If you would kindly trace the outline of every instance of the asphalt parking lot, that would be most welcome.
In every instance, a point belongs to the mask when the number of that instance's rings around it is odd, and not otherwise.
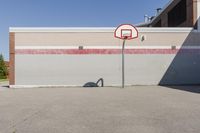
[[[3,87],[0,88],[0,133],[200,133],[200,95],[199,91],[200,87],[181,87],[177,88],[171,87],[147,86],[135,86],[133,87],[128,87],[124,89],[112,87],[98,88],[43,88],[21,89],[10,89]],[[187,91],[189,90],[195,90],[193,91]]]

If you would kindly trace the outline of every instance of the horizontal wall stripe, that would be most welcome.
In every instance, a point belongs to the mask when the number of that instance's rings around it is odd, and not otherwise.
[[[79,49],[79,47],[81,47],[85,49],[120,49],[123,47],[121,46],[104,46],[106,45],[102,46],[80,46],[82,45],[78,46],[72,46],[68,45],[70,46],[15,46],[15,49],[46,49],[44,50],[49,49]],[[125,46],[126,49],[172,49],[173,45],[171,46],[158,46],[154,45],[156,46]],[[200,46],[195,46],[189,45],[191,46],[176,46],[176,49],[200,49]]]
[[[32,55],[39,54],[58,54],[56,55],[65,54],[74,55],[91,54],[121,54],[121,49],[16,49],[15,52],[17,54],[28,54]],[[179,53],[184,54],[200,54],[200,49],[125,49],[125,54],[175,54]]]

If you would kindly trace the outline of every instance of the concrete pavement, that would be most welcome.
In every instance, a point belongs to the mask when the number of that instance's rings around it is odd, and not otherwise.
[[[22,89],[0,89],[0,133],[135,133],[196,133],[200,132],[200,97],[199,93],[184,91],[168,87],[150,86],[136,86],[134,87],[128,87],[124,89],[112,87],[98,88],[44,88]],[[195,87],[196,90],[200,87]]]
[[[0,82],[0,91],[3,90],[7,90],[8,88],[8,83],[9,85],[8,81],[2,81],[4,82]]]

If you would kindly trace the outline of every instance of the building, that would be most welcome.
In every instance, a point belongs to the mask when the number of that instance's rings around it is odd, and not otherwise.
[[[158,11],[156,16],[151,17],[149,22],[142,25],[140,26],[145,27],[193,27],[196,29],[197,29],[199,16],[199,1],[197,0],[170,0],[170,1],[163,9],[159,10]]]
[[[155,17],[150,25],[154,27],[196,27],[196,23],[198,18],[197,17],[197,1],[195,0],[172,0],[169,5],[156,17]]]
[[[121,86],[121,46],[122,42],[114,37],[114,33],[115,27],[103,28],[33,28],[18,28],[14,27],[10,29],[10,87],[23,87],[59,86],[82,86],[88,82],[96,82],[99,78],[103,78],[105,86]],[[193,14],[195,14],[192,21],[186,16],[187,19],[182,23],[174,22],[173,23],[177,25],[171,26],[172,22],[166,20],[166,14],[169,17],[170,12],[176,9],[180,3],[185,0],[175,0],[170,2],[163,11],[159,13],[156,17],[149,22],[139,26],[148,26],[146,27],[138,27],[139,35],[138,39],[127,41],[126,47],[125,78],[125,85],[195,85],[200,83],[200,39],[198,36],[200,35],[198,23],[199,9],[199,1],[192,1],[195,6],[187,6],[186,15],[193,10]],[[190,2],[186,0],[187,4]]]

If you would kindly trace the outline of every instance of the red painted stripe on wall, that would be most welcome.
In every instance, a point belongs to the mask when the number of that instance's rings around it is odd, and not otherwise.
[[[33,55],[38,54],[59,54],[57,55],[64,54],[74,55],[89,54],[121,54],[121,50],[119,49],[85,49],[81,50],[77,49],[18,49],[14,51],[16,52],[14,53],[19,54],[29,54]],[[174,49],[176,50],[170,49],[126,49],[125,52],[125,54],[175,54],[179,53],[184,54],[200,54],[200,49]]]

